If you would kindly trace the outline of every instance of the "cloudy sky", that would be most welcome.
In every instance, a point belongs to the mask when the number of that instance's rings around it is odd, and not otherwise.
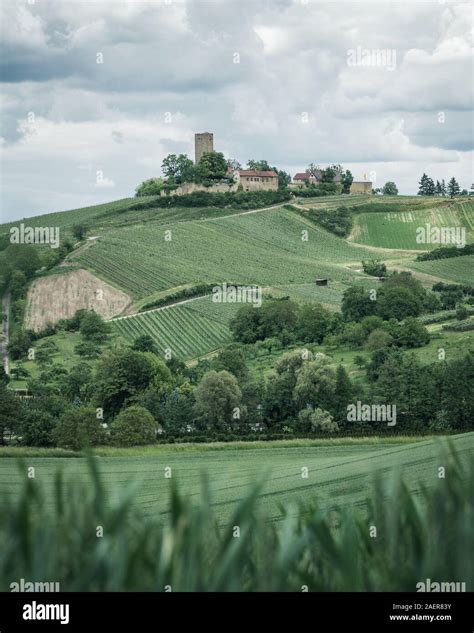
[[[416,193],[418,180],[424,170],[436,179],[456,177],[465,189],[473,183],[473,104],[472,4],[437,0],[398,2],[324,2],[308,0],[158,0],[147,2],[52,0],[1,0],[1,197],[3,221],[132,196],[139,181],[159,175],[162,158],[169,153],[186,152],[193,158],[193,132],[213,131],[216,149],[244,163],[250,158],[263,158],[293,174],[313,162],[322,165],[337,162],[351,169],[357,181],[367,177],[380,186],[393,179],[402,193]]]

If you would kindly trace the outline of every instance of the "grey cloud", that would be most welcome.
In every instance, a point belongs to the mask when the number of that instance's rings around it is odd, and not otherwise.
[[[265,158],[277,166],[301,170],[311,161],[349,163],[359,170],[377,169],[381,178],[397,177],[404,192],[416,190],[417,170],[450,164],[461,180],[470,167],[473,134],[469,118],[472,96],[467,78],[471,64],[464,52],[469,43],[465,3],[307,2],[265,0],[213,2],[194,1],[169,3],[143,2],[38,2],[33,5],[7,3],[16,25],[4,44],[5,57],[0,68],[5,98],[2,109],[3,163],[7,185],[1,197],[10,215],[60,209],[132,194],[137,182],[158,174],[161,162],[166,153],[192,152],[194,131],[214,131],[216,148],[244,162],[250,158]],[[397,70],[349,68],[346,51],[357,46],[396,49]],[[113,192],[94,188],[93,175],[100,168],[116,185]],[[26,132],[23,123],[30,110],[39,120],[37,134]],[[27,171],[31,175],[31,191],[19,185]],[[446,124],[437,124],[438,111],[446,112]],[[103,64],[95,63],[98,52],[103,53]],[[171,113],[171,123],[165,124],[165,113]],[[240,63],[234,63],[233,54],[240,54]],[[90,164],[90,172],[77,167]]]

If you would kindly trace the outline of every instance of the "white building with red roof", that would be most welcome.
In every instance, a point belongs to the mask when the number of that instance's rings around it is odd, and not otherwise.
[[[272,170],[268,171],[252,170],[235,170],[233,173],[235,179],[238,186],[242,185],[243,191],[278,190],[278,176],[276,172]]]

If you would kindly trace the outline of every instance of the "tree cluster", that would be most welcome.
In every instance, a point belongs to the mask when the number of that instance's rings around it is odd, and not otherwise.
[[[426,174],[424,172],[419,182],[419,188],[418,195],[427,196],[433,196],[444,197],[447,195],[451,198],[461,195],[468,195],[466,190],[461,191],[459,184],[454,176],[450,179],[447,186],[444,179],[440,181],[436,180],[436,182]]]

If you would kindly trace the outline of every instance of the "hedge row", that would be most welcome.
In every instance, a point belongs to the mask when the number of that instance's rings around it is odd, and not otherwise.
[[[251,209],[274,204],[290,200],[291,196],[291,192],[284,190],[272,191],[264,190],[266,191],[246,192],[229,192],[217,193],[202,191],[184,195],[174,195],[155,197],[151,199],[140,201],[130,207],[130,210],[141,210],[151,208],[184,207],[228,207],[246,209]]]
[[[419,255],[415,258],[418,261],[439,260],[440,259],[464,256],[474,254],[474,244],[469,244],[461,248],[456,246],[440,247]]]
[[[456,323],[449,324],[443,325],[443,331],[465,332],[466,331],[474,330],[474,319],[467,319],[469,320],[460,321]]]
[[[247,442],[304,439],[309,440],[366,437],[396,437],[401,435],[400,431],[393,431],[389,429],[380,428],[376,429],[367,427],[356,431],[354,429],[340,430],[338,432],[292,433],[271,433],[265,431],[243,434],[233,432],[221,433],[197,434],[177,435],[178,436],[168,435],[157,440],[157,444],[196,443],[233,442],[238,441]],[[403,436],[408,436],[419,437],[423,433],[406,430],[403,430]],[[433,431],[430,430],[426,435],[434,435]],[[442,435],[448,434],[445,430]],[[454,433],[460,431],[451,431]]]
[[[431,324],[443,322],[449,320],[455,319],[457,310],[444,310],[444,311],[428,314],[422,315],[418,317],[419,321],[426,325],[427,324]],[[468,314],[474,314],[474,307],[466,307]]]
[[[143,311],[172,304],[178,301],[187,299],[201,295],[205,295],[211,292],[216,283],[201,284],[180,290],[163,297],[144,304],[139,310],[139,312],[143,312]]]

